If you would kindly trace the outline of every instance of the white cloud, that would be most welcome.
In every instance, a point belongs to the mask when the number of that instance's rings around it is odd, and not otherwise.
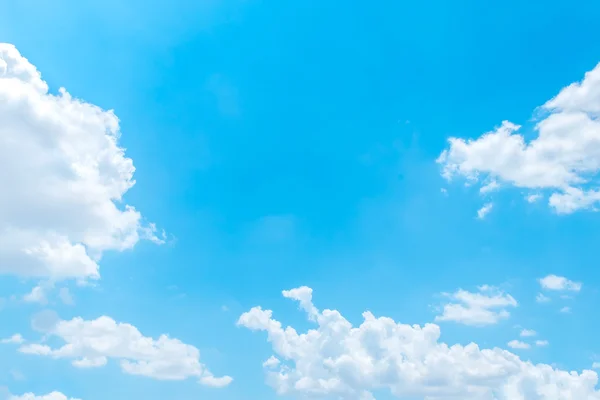
[[[582,287],[582,283],[572,281],[564,277],[560,276],[553,275],[549,275],[539,280],[539,282],[542,288],[547,290],[562,291],[570,291],[579,292]]]
[[[476,293],[466,291],[461,289],[449,296],[453,301],[444,305],[442,311],[441,315],[436,316],[435,321],[451,321],[473,326],[481,326],[495,324],[501,320],[508,318],[510,314],[506,307],[516,307],[519,303],[510,295],[502,292],[496,288],[489,286],[481,286]]]
[[[600,369],[600,362],[593,362],[592,367],[594,369]]]
[[[31,344],[22,346],[19,351],[23,353],[62,359],[71,359],[74,366],[81,368],[91,368],[104,366],[110,358],[117,360],[125,373],[145,376],[160,380],[182,380],[195,377],[203,384],[216,387],[226,386],[233,380],[227,376],[216,378],[200,361],[200,352],[196,347],[184,343],[177,339],[170,338],[166,335],[162,335],[157,339],[143,336],[137,328],[129,324],[116,322],[111,318],[104,316],[97,319],[88,321],[78,317],[68,321],[60,320],[46,326],[46,337],[54,337],[65,342],[64,346],[53,348],[44,344]]]
[[[477,212],[477,218],[480,219],[484,219],[489,213],[492,209],[493,207],[493,203],[486,203],[485,205],[480,208]]]
[[[535,344],[539,347],[545,347],[549,345],[549,342],[546,340],[536,340]]]
[[[531,194],[526,197],[527,202],[532,203],[534,203],[541,199],[543,196],[540,194]]]
[[[132,248],[142,237],[160,242],[154,233],[154,224],[143,225],[141,214],[134,208],[121,203],[123,195],[133,186],[134,165],[119,146],[119,121],[114,113],[72,97],[62,88],[57,95],[50,94],[48,86],[34,66],[10,44],[0,43],[0,169],[6,172],[0,175],[0,185],[3,194],[0,198],[0,273],[57,280],[71,278],[82,280],[99,278],[98,261],[105,250],[122,250]]]
[[[507,343],[508,347],[515,349],[529,349],[530,347],[531,346],[527,343],[517,340],[513,340]]]
[[[563,307],[558,311],[561,313],[569,313],[571,312],[571,308],[567,306]]]
[[[386,317],[377,318],[369,312],[363,313],[364,320],[360,326],[355,327],[336,310],[315,311],[312,301],[303,296],[301,308],[308,311],[317,326],[305,333],[299,333],[292,327],[283,328],[282,324],[273,318],[272,311],[257,306],[240,316],[238,324],[252,330],[264,331],[281,363],[278,368],[266,368],[267,382],[281,395],[288,395],[300,398],[373,399],[373,391],[389,390],[395,398],[423,398],[427,400],[459,399],[464,400],[514,400],[518,399],[555,400],[600,400],[600,392],[594,390],[599,378],[595,372],[587,370],[580,373],[556,369],[551,366],[523,361],[515,354],[498,348],[481,350],[474,342],[468,345],[449,345],[440,341],[440,327],[434,324],[418,325],[404,325]]]
[[[15,334],[8,338],[0,340],[0,343],[5,344],[20,344],[24,343],[25,340],[23,338],[21,334]]]
[[[533,330],[525,329],[524,329],[520,332],[520,336],[523,337],[532,337],[537,335],[537,332]]]
[[[40,285],[33,287],[32,291],[24,296],[23,299],[26,302],[32,303],[47,304],[47,300],[44,288]]]
[[[277,358],[273,356],[270,357],[270,358],[265,361],[262,365],[266,368],[273,368],[279,365],[280,364],[280,360]]]
[[[594,69],[586,74],[582,82],[574,83],[560,91],[558,95],[539,108],[540,116],[535,126],[536,137],[528,141],[519,132],[520,126],[507,121],[502,122],[501,126],[474,139],[449,138],[449,148],[443,151],[437,161],[442,165],[442,175],[449,180],[457,176],[465,178],[469,184],[476,182],[498,181],[502,185],[535,190],[550,191],[549,204],[557,213],[570,213],[583,208],[593,208],[600,199],[600,190],[592,184],[600,169],[600,63]]]
[[[9,397],[9,400],[79,400],[81,399],[69,398],[64,394],[55,391],[46,395],[36,395],[32,393],[28,393],[19,396],[13,395]]]
[[[550,298],[541,293],[538,293],[536,297],[536,302],[540,303],[544,303],[552,301],[551,300]]]
[[[480,194],[485,195],[497,190],[501,187],[500,186],[497,181],[493,180],[492,181],[485,185],[480,188]]]

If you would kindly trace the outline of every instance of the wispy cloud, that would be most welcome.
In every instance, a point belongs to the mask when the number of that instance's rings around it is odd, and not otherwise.
[[[481,208],[477,211],[477,218],[482,220],[483,219],[490,213],[493,207],[493,203],[487,203]]]
[[[492,286],[485,285],[479,287],[477,292],[471,292],[460,289],[452,294],[444,294],[452,300],[443,306],[441,315],[436,316],[435,321],[450,321],[467,325],[476,326],[481,326],[495,324],[501,320],[510,317],[507,307],[515,307],[519,304],[511,295],[507,294]]]

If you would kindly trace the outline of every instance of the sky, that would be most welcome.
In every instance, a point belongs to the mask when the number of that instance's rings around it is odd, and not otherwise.
[[[248,400],[303,399],[338,400],[600,400],[600,346],[597,339],[600,278],[595,249],[600,237],[600,48],[597,38],[600,3],[591,1],[473,1],[382,2],[219,0],[0,1],[0,400]]]

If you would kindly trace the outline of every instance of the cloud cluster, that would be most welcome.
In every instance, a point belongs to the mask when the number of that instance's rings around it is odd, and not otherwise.
[[[98,261],[104,251],[130,249],[143,237],[160,243],[153,224],[144,224],[140,213],[133,207],[122,203],[123,196],[134,184],[134,165],[118,144],[119,134],[119,121],[114,113],[73,97],[63,88],[53,95],[37,69],[10,44],[0,43],[0,157],[0,186],[4,189],[0,201],[0,273],[55,280],[72,278],[82,280],[99,278]]]
[[[562,89],[557,96],[545,103],[540,109],[540,115],[534,128],[536,137],[529,141],[519,132],[522,127],[505,120],[499,127],[474,139],[466,139],[454,137],[449,139],[449,148],[443,151],[438,160],[442,167],[442,175],[449,180],[457,176],[466,178],[469,183],[480,182],[486,187],[490,184],[516,187],[535,192],[526,197],[531,203],[539,198],[538,190],[550,192],[548,203],[557,213],[570,213],[580,209],[594,208],[600,199],[600,190],[592,183],[600,171],[600,63],[594,69],[586,73],[583,81],[574,83]]]
[[[506,309],[509,307],[515,307],[519,304],[511,295],[507,294],[492,286],[484,285],[478,288],[478,292],[471,292],[461,289],[452,294],[445,294],[452,300],[443,306],[441,314],[435,317],[436,321],[450,321],[473,326],[481,326],[495,324],[501,320],[510,317],[510,312]]]
[[[373,391],[387,390],[397,398],[423,398],[427,400],[459,399],[464,400],[599,400],[600,394],[595,388],[599,378],[596,373],[588,370],[578,373],[556,369],[550,366],[523,361],[513,353],[498,348],[481,350],[476,344],[463,345],[449,345],[440,341],[440,329],[436,324],[410,325],[398,323],[390,318],[376,316],[365,311],[363,323],[356,328],[336,310],[318,311],[312,302],[312,290],[306,286],[286,292],[285,296],[300,302],[300,306],[316,324],[316,328],[300,334],[292,327],[283,328],[282,324],[273,317],[272,312],[257,306],[240,316],[238,324],[249,329],[266,332],[275,354],[265,364],[268,383],[281,395],[294,395],[300,397],[352,399],[374,399]]]
[[[78,318],[48,322],[44,328],[46,338],[55,338],[63,341],[64,345],[54,348],[46,344],[31,343],[22,345],[18,350],[22,353],[50,357],[58,359],[70,359],[76,368],[94,368],[103,366],[111,359],[117,360],[125,373],[145,376],[160,380],[182,380],[195,377],[203,385],[215,387],[225,387],[233,380],[229,376],[215,377],[200,361],[200,351],[195,347],[164,335],[156,339],[142,335],[134,325],[119,323],[108,317],[104,316],[94,320],[85,320]]]

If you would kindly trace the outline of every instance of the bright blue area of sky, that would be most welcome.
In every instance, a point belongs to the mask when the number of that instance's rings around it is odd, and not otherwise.
[[[600,286],[595,248],[600,239],[600,217],[587,211],[559,217],[543,204],[528,205],[517,190],[502,192],[490,217],[482,222],[474,218],[483,201],[472,189],[444,183],[435,162],[450,136],[475,137],[507,120],[525,125],[536,108],[600,62],[598,34],[600,3],[589,1],[466,1],[385,2],[216,0],[195,1],[52,1],[4,1],[0,8],[0,41],[13,43],[40,70],[54,92],[62,85],[75,96],[116,112],[121,121],[121,142],[136,165],[136,184],[125,199],[171,236],[168,245],[139,244],[133,251],[106,254],[101,263],[102,279],[97,289],[74,289],[77,306],[52,306],[63,318],[108,316],[135,325],[148,337],[165,333],[201,348],[202,359],[216,375],[230,374],[236,381],[222,390],[204,388],[193,381],[163,382],[122,374],[114,363],[98,370],[73,369],[67,361],[24,357],[10,348],[1,348],[0,370],[27,370],[26,381],[12,381],[4,371],[0,378],[13,392],[58,390],[90,400],[113,399],[276,399],[274,392],[265,385],[261,364],[271,353],[264,336],[235,326],[236,317],[256,304],[274,310],[276,318],[299,327],[309,327],[295,305],[281,297],[281,290],[303,285],[312,286],[317,307],[337,309],[357,324],[366,309],[406,323],[432,322],[439,293],[485,284],[502,285],[521,303],[510,320],[483,330],[442,323],[442,339],[450,343],[475,341],[482,347],[503,346],[516,336],[515,323],[538,330],[553,346],[532,351],[526,356],[538,362],[555,362],[567,369],[589,368],[594,353],[600,353],[596,337],[598,293],[589,289],[569,303],[574,313],[566,316],[535,304],[536,279],[549,273],[563,274],[592,288]],[[2,336],[28,329],[30,317],[38,307],[3,310]],[[7,277],[0,285],[6,293],[24,292],[29,287]],[[448,187],[447,198],[439,190]]]

